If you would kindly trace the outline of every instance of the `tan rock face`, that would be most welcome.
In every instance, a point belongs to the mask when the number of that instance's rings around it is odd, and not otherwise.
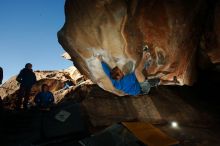
[[[85,0],[67,0],[65,7],[66,21],[63,27],[58,33],[58,38],[60,43],[69,54],[77,68],[95,82],[101,87],[109,91],[120,94],[117,90],[114,89],[110,81],[105,75],[101,67],[100,63],[94,56],[100,54],[104,56],[104,59],[111,67],[118,66],[125,72],[133,71],[141,59],[143,45],[148,45],[150,48],[151,56],[153,60],[152,65],[146,71],[146,75],[155,76],[160,73],[166,73],[161,79],[172,80],[175,75],[181,84],[192,85],[195,80],[195,74],[196,50],[199,44],[200,36],[203,31],[204,25],[202,25],[205,14],[204,10],[208,7],[204,0],[181,0],[177,1],[173,0],[165,1],[148,0],[144,1],[134,0],[95,0],[91,1]],[[210,51],[210,57],[215,63],[219,55],[215,52]],[[219,20],[215,18],[215,30],[219,31]],[[217,18],[219,13],[218,8],[215,12]]]

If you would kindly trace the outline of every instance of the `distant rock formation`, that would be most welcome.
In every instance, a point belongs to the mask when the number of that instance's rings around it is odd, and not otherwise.
[[[74,88],[81,83],[86,81],[87,83],[89,84],[93,83],[88,80],[87,81],[85,79],[83,75],[81,75],[79,71],[73,66],[72,66],[69,68],[64,70],[52,71],[35,71],[35,72],[37,79],[37,83],[33,86],[30,99],[33,100],[34,96],[41,90],[41,85],[44,84],[48,84],[50,88],[51,92],[53,92],[53,93],[55,97],[55,101],[58,102],[63,98],[64,98],[67,93],[73,88]],[[0,96],[1,96],[3,100],[7,100],[12,101],[14,102],[18,92],[19,86],[18,82],[16,80],[16,76],[13,76],[1,86],[0,87]],[[73,85],[70,89],[64,90],[64,85],[65,81],[69,80],[69,79],[73,81],[74,87]]]
[[[111,67],[118,66],[126,72],[132,71],[140,60],[142,53],[142,49],[144,45],[149,45],[153,60],[152,65],[146,70],[146,74],[153,76],[164,73],[163,79],[172,80],[175,75],[182,85],[191,85],[195,82],[196,76],[196,66],[209,62],[216,63],[220,63],[219,30],[219,21],[218,17],[220,13],[220,9],[219,2],[215,3],[215,1],[197,0],[188,1],[184,0],[180,0],[176,1],[172,0],[167,1],[159,0],[150,0],[146,1],[134,0],[95,0],[91,1],[85,0],[66,0],[65,9],[66,21],[63,27],[58,33],[58,38],[59,42],[70,56],[73,61],[75,66],[79,69],[81,73],[85,75],[101,87],[111,92],[120,94],[112,85],[110,81],[104,74],[98,61],[94,56],[98,53],[103,55],[105,60]],[[200,62],[197,60],[199,51]]]

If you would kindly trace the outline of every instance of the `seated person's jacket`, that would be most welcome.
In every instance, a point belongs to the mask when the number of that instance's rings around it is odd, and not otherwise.
[[[111,69],[110,68],[106,63],[102,61],[102,63],[101,61],[102,67],[107,76],[109,77],[112,83],[115,88],[122,91],[127,94],[132,95],[137,95],[141,93],[141,88],[139,82],[137,80],[136,76],[134,72],[124,75],[124,77],[120,80],[116,80],[112,79],[110,73]]]
[[[41,108],[47,108],[51,106],[54,102],[54,98],[53,94],[49,91],[45,92],[42,91],[38,93],[35,97],[34,101],[36,105],[37,106]]]

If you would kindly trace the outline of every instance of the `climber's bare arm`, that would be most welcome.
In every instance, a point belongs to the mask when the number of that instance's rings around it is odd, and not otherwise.
[[[148,58],[149,58],[150,54],[148,52],[144,51],[142,55],[142,58],[138,65],[136,69],[137,70],[142,72],[144,69],[145,63]]]
[[[143,72],[145,62],[148,58],[149,57],[149,53],[145,51],[144,51],[142,55],[142,58],[135,70],[135,73],[136,77],[139,82],[144,82],[145,80],[145,75],[144,77],[142,70]]]

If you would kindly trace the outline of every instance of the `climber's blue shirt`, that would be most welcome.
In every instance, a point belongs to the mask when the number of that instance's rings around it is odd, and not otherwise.
[[[110,70],[111,70],[109,66],[104,62],[102,60],[101,65],[102,63],[102,67],[107,76],[109,77],[114,87],[119,90],[123,91],[123,92],[128,94],[131,95],[137,95],[141,93],[141,88],[139,82],[137,80],[134,72],[130,73],[126,75],[120,80],[115,80],[111,78],[110,74]]]
[[[53,94],[49,91],[45,92],[42,91],[40,92],[36,95],[34,100],[37,106],[42,107],[48,108],[46,107],[49,107],[52,103],[53,105],[54,99],[54,98]]]

